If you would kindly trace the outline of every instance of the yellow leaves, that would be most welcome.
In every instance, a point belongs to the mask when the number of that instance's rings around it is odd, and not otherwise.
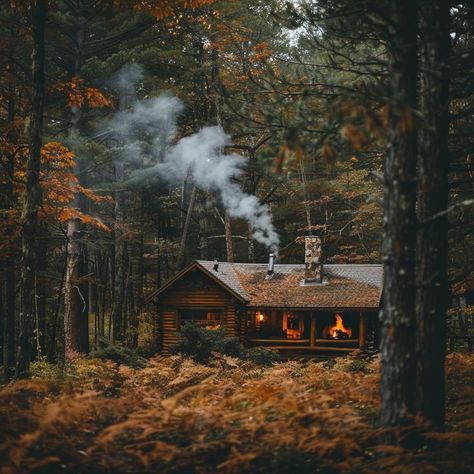
[[[113,105],[111,100],[106,97],[102,92],[97,89],[84,85],[83,79],[74,76],[71,80],[64,82],[58,82],[52,86],[51,85],[50,91],[66,95],[69,108],[73,109],[74,108],[81,109],[85,104],[92,108],[110,107]]]

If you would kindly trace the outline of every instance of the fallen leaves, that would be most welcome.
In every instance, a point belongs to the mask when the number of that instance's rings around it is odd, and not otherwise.
[[[266,369],[228,357],[216,357],[208,367],[179,356],[151,358],[146,367],[139,370],[85,358],[56,386],[41,380],[19,381],[0,390],[0,422],[9,428],[0,436],[0,458],[7,460],[1,472],[100,472],[194,472],[207,473],[268,472],[269,466],[279,466],[281,472],[290,467],[301,472],[345,472],[356,465],[360,473],[435,472],[454,470],[460,472],[471,465],[474,441],[469,427],[474,409],[468,400],[474,367],[474,356],[456,355],[447,359],[448,381],[457,382],[455,404],[449,406],[448,422],[455,422],[458,430],[445,433],[432,433],[426,425],[416,424],[398,433],[399,446],[379,444],[382,431],[373,425],[373,417],[366,414],[378,411],[378,361],[367,361],[367,371],[351,372],[351,358],[337,358],[334,364],[290,362],[277,364]]]

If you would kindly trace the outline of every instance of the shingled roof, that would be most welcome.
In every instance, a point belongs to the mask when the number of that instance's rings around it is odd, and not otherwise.
[[[382,265],[370,265],[328,264],[324,265],[324,276],[323,283],[317,284],[304,284],[304,264],[275,264],[274,269],[274,275],[267,277],[267,264],[239,263],[219,262],[218,271],[213,270],[214,262],[200,260],[195,262],[156,292],[155,296],[162,292],[191,268],[200,268],[225,288],[236,295],[251,308],[299,308],[306,309],[313,308],[328,309],[332,308],[341,309],[377,309],[380,305],[382,289]]]

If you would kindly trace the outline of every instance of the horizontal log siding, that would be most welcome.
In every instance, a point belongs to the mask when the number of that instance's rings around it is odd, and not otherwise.
[[[192,289],[180,288],[175,290],[171,290],[162,296],[159,301],[160,305],[165,306],[183,309],[188,308],[220,308],[224,309],[231,301],[231,297],[222,290],[218,288],[198,289]]]
[[[228,337],[235,337],[237,334],[237,326],[236,311],[234,306],[228,306],[225,310],[224,316],[224,320],[225,336]]]
[[[162,341],[162,352],[165,354],[169,354],[169,347],[179,342],[179,337],[177,333],[177,315],[176,311],[165,310],[161,312],[162,316],[162,324],[159,326],[162,333],[160,337]]]
[[[235,303],[233,297],[218,286],[209,280],[206,288],[188,288],[178,285],[167,290],[159,297],[158,326],[158,341],[161,341],[158,346],[163,354],[169,354],[169,347],[179,342],[178,329],[178,314],[180,309],[218,309],[223,311],[223,323],[225,331],[225,335],[229,337],[237,335],[237,325]]]
[[[247,321],[247,313],[244,311],[240,311],[238,315],[238,322],[239,338],[240,344],[244,345],[245,346],[247,342],[247,331],[246,327]]]

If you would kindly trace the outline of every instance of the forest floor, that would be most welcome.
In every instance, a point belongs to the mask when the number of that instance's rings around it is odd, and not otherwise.
[[[54,369],[39,378],[18,381],[5,386],[0,391],[0,473],[216,473],[341,473],[474,473],[474,355],[450,354],[447,360],[448,385],[447,394],[447,431],[438,434],[419,422],[393,433],[398,440],[397,446],[382,444],[380,440],[387,434],[376,427],[379,401],[378,390],[378,362],[348,357],[322,362],[286,362],[263,368],[252,363],[219,356],[209,365],[201,365],[180,356],[151,358],[141,370],[96,359],[78,360],[66,374]]]

